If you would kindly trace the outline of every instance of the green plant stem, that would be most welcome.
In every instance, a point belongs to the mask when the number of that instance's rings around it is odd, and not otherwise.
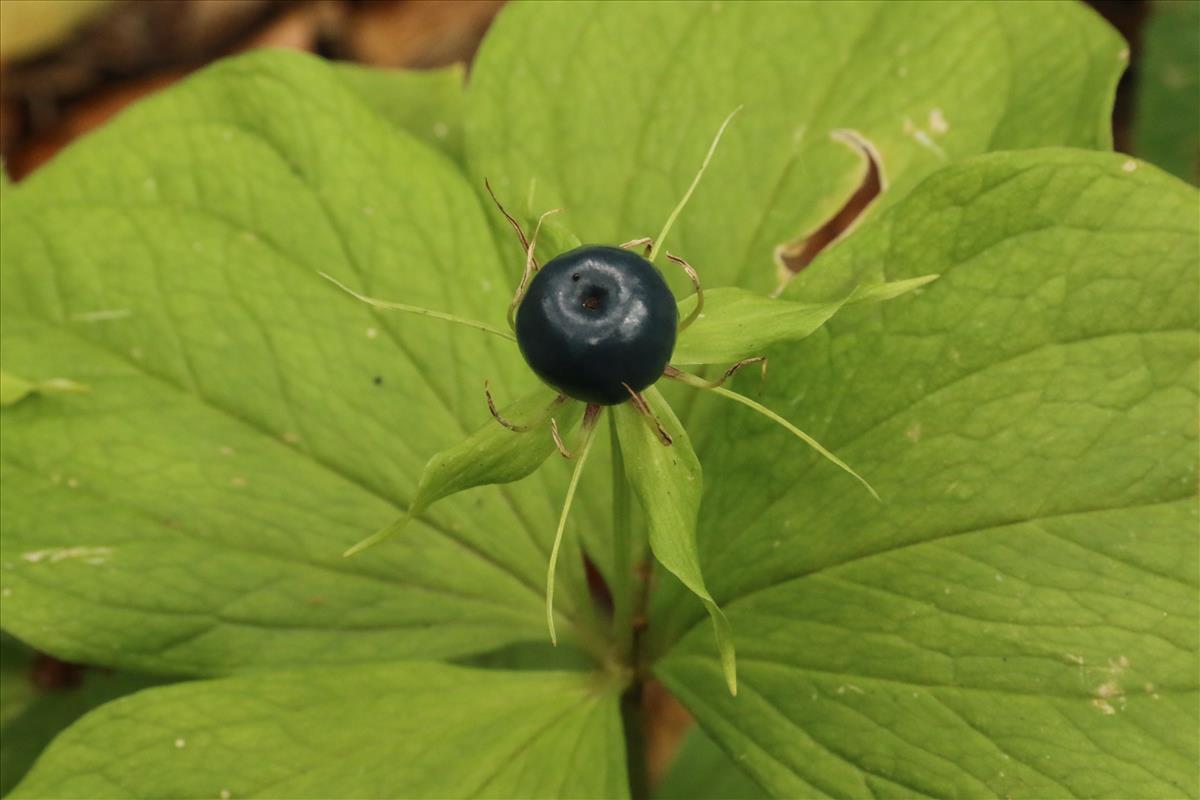
[[[618,660],[636,670],[636,665],[633,661],[633,639],[632,622],[635,599],[634,594],[633,579],[630,494],[616,428],[616,414],[609,414],[611,447],[613,523],[612,539],[613,549],[611,594],[613,599],[613,628]]]
[[[630,795],[633,800],[644,800],[649,797],[649,782],[644,741],[642,696],[643,684],[639,663],[638,638],[633,625],[634,616],[644,601],[643,586],[634,580],[634,551],[631,498],[616,426],[616,414],[609,414],[610,428],[612,472],[613,529],[612,533],[613,553],[610,588],[613,601],[613,628],[617,662],[628,666],[633,676],[630,684],[622,694],[620,704]]]
[[[629,788],[631,800],[646,800],[650,796],[648,772],[645,751],[643,720],[642,683],[640,679],[635,677],[634,681],[622,695],[620,701],[620,709],[626,749],[626,758]]]

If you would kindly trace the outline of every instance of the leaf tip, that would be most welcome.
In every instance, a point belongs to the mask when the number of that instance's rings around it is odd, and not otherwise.
[[[407,514],[392,524],[374,533],[346,549],[342,554],[342,558],[349,558],[369,548],[402,531],[412,519],[414,511],[410,510]]]
[[[374,544],[372,540],[373,537],[368,537],[343,551],[342,556],[344,558],[351,558]]]

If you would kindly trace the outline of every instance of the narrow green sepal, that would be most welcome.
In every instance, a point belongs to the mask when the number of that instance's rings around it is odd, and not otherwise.
[[[547,627],[552,644],[557,645],[557,637],[553,613],[556,565],[563,536],[576,491],[591,449],[594,437],[596,419],[593,415],[585,421],[583,427],[583,441],[576,460],[562,508],[551,551],[547,569],[545,603]]]
[[[489,419],[477,430],[461,442],[433,456],[423,470],[414,499],[404,516],[346,550],[343,556],[351,556],[402,531],[413,518],[419,516],[435,502],[457,492],[483,485],[514,482],[531,475],[556,449],[547,423],[553,415],[561,432],[566,433],[579,422],[584,405],[574,400],[557,401],[553,390],[540,387],[528,395],[501,410],[501,416],[512,423],[529,429],[519,433],[505,427],[495,419]]]
[[[910,292],[935,280],[938,276],[928,275],[917,278],[892,282],[860,285],[840,300],[817,303],[797,302],[773,298],[733,286],[704,291],[704,312],[686,329],[680,332],[672,360],[674,365],[724,364],[759,355],[775,344],[802,339],[812,334],[847,305],[886,301]],[[696,298],[693,294],[680,301],[678,307],[680,318],[685,320],[695,306]]]
[[[736,657],[731,625],[705,586],[698,554],[696,528],[703,489],[702,469],[685,430],[661,394],[652,386],[643,393],[649,408],[672,439],[672,445],[664,446],[633,404],[627,403],[614,407],[620,449],[629,483],[646,516],[650,546],[658,561],[701,599],[711,618],[723,672],[731,694],[737,694]]]

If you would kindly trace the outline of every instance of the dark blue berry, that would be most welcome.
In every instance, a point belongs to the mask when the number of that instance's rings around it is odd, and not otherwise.
[[[676,301],[661,274],[647,259],[627,250],[609,246],[588,245],[564,253],[547,262],[532,279],[516,315],[516,335],[522,354],[532,370],[548,384],[574,399],[610,406],[630,399],[629,390],[640,391],[660,378],[674,349],[678,316]]]

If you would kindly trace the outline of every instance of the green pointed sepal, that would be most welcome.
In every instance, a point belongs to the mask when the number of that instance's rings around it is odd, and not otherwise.
[[[528,395],[500,410],[499,417],[524,430],[517,432],[506,427],[498,419],[491,419],[464,440],[432,457],[424,468],[413,500],[404,516],[346,550],[344,556],[351,556],[399,533],[415,518],[437,501],[455,493],[483,485],[515,482],[533,473],[556,449],[550,428],[550,419],[554,419],[563,435],[577,424],[582,414],[584,404],[557,396],[551,389],[540,387]]]
[[[701,570],[696,535],[696,528],[703,489],[702,469],[682,425],[658,390],[652,387],[643,393],[650,410],[671,438],[672,444],[665,446],[633,404],[627,403],[615,407],[617,434],[629,484],[647,519],[649,543],[656,559],[702,601],[712,620],[722,669],[731,694],[737,694],[736,660],[732,629],[727,619],[707,589]]]
[[[671,360],[674,365],[727,364],[762,354],[771,346],[804,338],[812,334],[846,306],[890,300],[917,289],[936,279],[938,275],[926,275],[914,279],[861,285],[836,301],[813,303],[777,299],[735,287],[720,288],[704,292],[702,314],[680,334]],[[696,306],[696,295],[691,295],[679,302],[679,317],[686,320]]]

